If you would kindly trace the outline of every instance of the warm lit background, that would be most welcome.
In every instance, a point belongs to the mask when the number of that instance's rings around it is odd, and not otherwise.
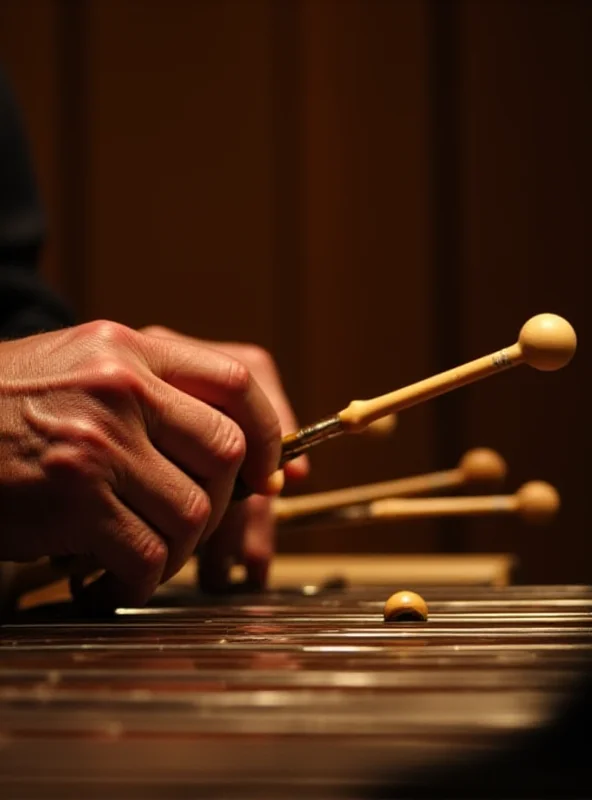
[[[311,535],[279,544],[282,550],[487,551],[519,553],[524,581],[588,581],[592,550],[589,511],[591,489],[589,372],[591,232],[592,128],[590,65],[592,2],[569,0],[119,0],[2,0],[0,7],[0,56],[20,98],[49,220],[50,239],[43,268],[49,280],[71,301],[81,319],[108,317],[135,326],[158,322],[201,337],[255,341],[273,351],[302,423],[341,409],[351,399],[383,392],[512,343],[527,317],[547,309],[567,316],[579,333],[580,351],[567,371],[544,375],[523,367],[404,413],[392,441],[343,438],[315,450],[309,489],[322,489],[452,467],[468,446],[497,447],[510,463],[508,490],[533,477],[552,481],[563,495],[563,511],[554,526],[537,530],[509,520],[376,527],[362,537],[356,532]]]

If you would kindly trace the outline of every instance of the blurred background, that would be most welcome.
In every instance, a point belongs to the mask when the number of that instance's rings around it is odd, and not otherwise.
[[[382,393],[513,343],[527,317],[546,310],[567,316],[579,335],[579,351],[568,369],[547,375],[522,367],[402,413],[390,439],[343,437],[313,451],[311,478],[299,490],[314,491],[453,467],[468,447],[496,447],[510,465],[506,492],[533,478],[551,481],[562,493],[563,509],[554,525],[535,529],[511,519],[377,525],[365,531],[309,533],[278,543],[283,552],[505,552],[519,555],[519,580],[556,583],[589,581],[592,550],[589,515],[590,470],[589,307],[592,112],[590,54],[592,2],[565,0],[2,0],[0,7],[0,56],[20,101],[48,219],[49,239],[42,267],[48,280],[71,302],[81,320],[107,317],[135,327],[156,322],[199,337],[256,342],[273,352],[302,424],[343,408],[350,400]]]

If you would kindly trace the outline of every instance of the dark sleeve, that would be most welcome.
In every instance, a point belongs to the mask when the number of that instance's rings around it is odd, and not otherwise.
[[[5,76],[0,69],[0,339],[17,338],[35,333],[62,328],[74,323],[73,315],[64,302],[45,284],[37,271],[45,234],[43,215],[37,189],[28,154],[27,144],[20,121],[17,106]]]

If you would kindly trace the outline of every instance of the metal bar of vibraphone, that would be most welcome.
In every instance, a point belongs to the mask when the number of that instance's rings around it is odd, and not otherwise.
[[[499,614],[432,614],[428,623],[423,627],[405,628],[401,623],[386,625],[374,615],[320,615],[285,617],[264,616],[239,620],[211,619],[162,617],[151,624],[130,618],[127,625],[103,623],[91,627],[82,625],[4,626],[0,649],[19,641],[79,639],[116,641],[120,637],[132,641],[155,640],[159,637],[173,641],[187,639],[190,635],[193,641],[206,641],[223,638],[227,634],[285,633],[292,636],[309,632],[329,632],[348,633],[354,631],[374,630],[386,636],[397,636],[397,631],[408,630],[431,632],[450,630],[465,631],[496,628],[501,631],[527,627],[535,631],[580,629],[589,630],[590,616],[588,612],[574,612],[559,614]]]
[[[77,668],[110,670],[115,669],[127,670],[131,680],[137,675],[147,676],[152,672],[156,673],[172,665],[198,676],[202,670],[248,672],[252,683],[256,683],[259,671],[274,668],[285,674],[291,671],[297,674],[305,674],[310,671],[322,671],[326,675],[332,672],[390,672],[403,669],[440,670],[445,667],[461,671],[489,668],[503,671],[519,666],[531,671],[557,669],[567,671],[582,669],[582,663],[592,655],[592,648],[574,645],[555,646],[543,645],[533,650],[522,647],[507,647],[502,654],[493,644],[457,649],[448,646],[431,648],[428,652],[392,654],[390,658],[373,649],[360,653],[324,652],[313,649],[305,653],[292,651],[277,653],[269,649],[258,652],[245,650],[229,658],[210,653],[177,654],[172,658],[168,654],[155,651],[149,654],[92,653],[82,659],[74,652],[52,654],[51,666],[46,669],[48,675],[57,676]],[[5,668],[25,671],[47,662],[47,658],[35,651],[6,658]]]
[[[461,646],[485,644],[496,642],[499,646],[524,643],[532,647],[542,644],[552,636],[556,644],[588,644],[592,639],[592,631],[584,627],[560,627],[556,626],[532,628],[515,626],[458,628],[451,626],[446,628],[422,630],[402,629],[392,632],[385,632],[371,628],[345,630],[341,632],[303,628],[299,631],[283,632],[272,631],[262,632],[221,631],[221,635],[203,636],[180,633],[176,636],[170,632],[161,634],[138,636],[128,639],[121,634],[103,638],[56,636],[51,639],[18,637],[10,637],[0,649],[0,654],[12,652],[18,647],[20,652],[38,650],[47,652],[77,649],[82,653],[93,651],[137,651],[145,648],[147,652],[181,651],[229,653],[243,649],[267,647],[305,651],[325,646],[330,653],[332,647],[338,653],[340,642],[342,651],[353,652],[383,647],[386,653],[395,648],[432,644]]]
[[[393,733],[463,731],[487,729],[517,730],[539,724],[551,716],[554,708],[565,695],[560,690],[543,692],[525,689],[493,692],[476,689],[462,690],[462,703],[458,692],[438,689],[429,692],[429,703],[422,693],[411,691],[392,694],[387,700],[382,692],[362,696],[346,691],[336,692],[308,691],[290,692],[271,690],[226,693],[215,692],[176,694],[154,697],[137,693],[135,697],[123,697],[101,693],[91,702],[84,693],[46,697],[41,695],[17,696],[2,702],[2,725],[14,736],[39,732],[98,732],[116,724],[120,738],[138,732],[155,731],[161,736],[166,733],[197,733],[248,732],[263,734],[321,733],[335,735],[353,731],[361,736]]]
[[[235,622],[243,622],[255,619],[281,620],[282,624],[355,621],[377,622],[377,612],[370,613],[370,608],[366,607],[353,614],[351,609],[346,612],[336,613],[327,608],[311,609],[295,614],[293,608],[289,613],[271,608],[265,614],[261,608],[255,613],[230,613],[223,614],[207,609],[197,613],[186,609],[181,612],[169,608],[151,609],[149,616],[142,610],[123,609],[117,612],[117,617],[126,616],[127,629],[149,626],[156,630],[160,627],[183,627],[194,624],[223,624],[229,619]],[[558,610],[554,607],[522,607],[495,605],[477,606],[478,610],[467,611],[465,606],[440,603],[432,603],[430,621],[434,622],[446,619],[460,622],[487,619],[497,622],[514,620],[532,622],[548,620],[566,621],[577,620],[587,621],[592,619],[592,606],[571,605],[568,610]],[[19,624],[4,623],[3,630],[8,631],[17,629],[34,630],[37,626],[49,631],[64,628],[74,631],[78,628],[89,630],[89,621],[56,622]],[[111,623],[107,620],[91,623],[95,627],[122,624],[116,619]]]
[[[0,674],[0,698],[4,687],[11,687],[7,695],[14,698],[17,687],[24,692],[45,687],[56,692],[75,689],[80,685],[88,688],[103,687],[107,681],[111,690],[117,691],[146,686],[154,691],[202,691],[259,686],[289,688],[313,687],[325,689],[344,688],[363,690],[389,688],[396,689],[427,686],[448,687],[478,687],[493,690],[526,685],[532,688],[565,682],[582,674],[575,663],[560,666],[545,664],[538,665],[539,669],[534,669],[531,661],[512,665],[503,670],[493,669],[491,663],[476,669],[474,664],[466,664],[461,668],[454,668],[450,665],[439,668],[435,677],[425,670],[419,670],[406,665],[397,671],[355,670],[327,674],[326,670],[308,670],[304,672],[285,670],[258,670],[256,677],[248,670],[169,669],[144,669],[101,668],[57,670],[22,668],[3,668]]]
[[[95,622],[90,628],[88,624],[70,623],[58,623],[51,625],[4,625],[3,630],[3,641],[10,641],[11,637],[33,639],[36,635],[79,638],[114,638],[118,637],[143,638],[161,636],[174,639],[184,635],[206,639],[210,639],[226,632],[274,633],[279,631],[296,634],[308,631],[348,632],[358,630],[372,629],[386,636],[396,636],[399,631],[415,630],[418,634],[443,630],[479,630],[481,625],[488,629],[497,628],[503,630],[519,627],[528,627],[534,630],[579,628],[589,631],[592,620],[591,612],[535,613],[524,612],[511,614],[504,612],[494,612],[487,614],[462,613],[446,614],[431,611],[429,621],[420,625],[386,624],[377,614],[329,614],[326,610],[324,614],[296,616],[259,613],[257,617],[238,619],[234,616],[227,618],[211,618],[204,615],[185,616],[180,621],[175,615],[163,616],[147,625],[144,619],[129,617],[124,625],[119,621]]]

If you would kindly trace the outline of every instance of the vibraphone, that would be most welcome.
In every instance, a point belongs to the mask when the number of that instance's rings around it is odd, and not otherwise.
[[[526,781],[536,793],[487,793],[503,773],[495,759],[528,751],[530,738],[559,724],[584,679],[592,646],[592,588],[583,586],[412,586],[427,600],[431,615],[426,623],[384,623],[383,603],[400,585],[363,587],[302,586],[255,594],[200,598],[189,586],[163,586],[146,609],[121,609],[112,617],[92,621],[77,618],[67,602],[18,613],[1,627],[0,645],[0,796],[18,798],[359,797],[463,796],[458,785],[446,795],[441,777],[421,795],[421,783],[443,770],[461,775],[481,764],[471,797],[547,796],[542,788],[556,786],[558,765],[552,759],[520,757],[520,764],[532,763]],[[568,780],[562,775],[560,784],[569,797]],[[559,744],[572,746],[561,731]],[[562,750],[550,741],[555,757]]]
[[[507,797],[580,797],[589,795],[589,720],[592,716],[587,672],[592,643],[592,587],[384,585],[305,585],[260,594],[200,597],[192,586],[164,585],[145,609],[121,608],[104,620],[80,618],[69,603],[16,613],[0,627],[0,786],[2,798],[148,798]],[[576,350],[575,332],[565,320],[545,313],[526,322],[513,346],[377,398],[353,402],[336,414],[283,438],[281,464],[312,446],[342,433],[357,433],[380,418],[522,363],[547,372],[566,366]],[[556,510],[557,497],[539,484],[535,492],[480,502],[454,502],[454,513],[533,512],[536,517]],[[384,622],[383,605],[392,592],[406,588],[420,592],[430,606],[426,622]],[[372,510],[394,519],[452,510],[449,502],[440,501],[373,506]],[[247,496],[249,489],[237,482],[235,500]]]

